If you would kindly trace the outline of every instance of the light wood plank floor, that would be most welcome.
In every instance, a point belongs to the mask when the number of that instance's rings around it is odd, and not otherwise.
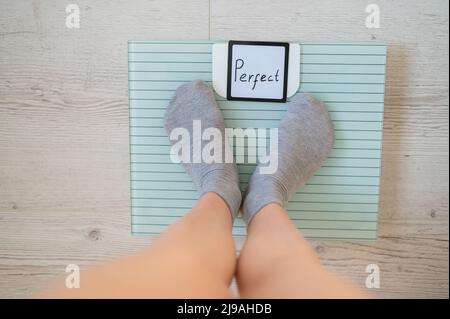
[[[380,297],[448,297],[449,201],[449,158],[448,1],[376,0],[381,10],[381,29],[366,29],[365,24],[367,2],[357,0],[337,1],[204,0],[182,1],[143,0],[97,1],[74,0],[81,8],[81,29],[65,28],[65,2],[53,0],[0,0],[0,297],[26,297],[45,286],[52,277],[63,274],[67,264],[76,263],[83,267],[138,250],[151,242],[150,238],[130,236],[128,140],[127,41],[131,39],[165,40],[240,39],[335,42],[381,41],[389,45],[383,152],[383,167],[379,239],[375,242],[315,241],[313,245],[327,267],[364,287],[366,265],[374,263],[381,268],[381,287],[373,292]]]

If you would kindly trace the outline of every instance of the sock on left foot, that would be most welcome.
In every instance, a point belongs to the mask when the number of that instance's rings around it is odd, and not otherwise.
[[[184,128],[188,130],[193,140],[193,120],[200,120],[202,129],[203,130],[210,127],[218,129],[222,135],[222,163],[204,163],[202,159],[200,163],[181,163],[202,195],[208,192],[213,192],[220,196],[228,206],[232,215],[233,219],[237,216],[241,202],[242,196],[239,186],[239,181],[237,169],[235,163],[226,163],[224,159],[226,146],[225,141],[225,127],[222,115],[213,94],[212,90],[202,81],[196,80],[178,88],[166,111],[164,119],[164,125],[169,136],[174,128]],[[193,144],[199,141],[191,141],[190,146],[191,158],[193,154]],[[201,140],[201,151],[207,142]]]

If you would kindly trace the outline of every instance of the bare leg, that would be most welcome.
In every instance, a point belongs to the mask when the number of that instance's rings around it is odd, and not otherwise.
[[[160,236],[153,246],[135,255],[121,259],[102,266],[98,266],[81,273],[80,289],[66,289],[63,280],[46,296],[68,298],[76,297],[89,298],[93,297],[105,298],[114,297],[137,298],[230,298],[229,285],[235,270],[236,257],[234,243],[231,235],[232,219],[229,209],[221,197],[213,193],[206,193],[189,213]]]
[[[347,284],[325,269],[320,263],[319,259],[308,242],[303,238],[295,227],[282,207],[277,204],[269,204],[261,209],[249,225],[248,238],[238,260],[237,279],[241,297],[246,298],[362,298],[367,297],[360,291]]]

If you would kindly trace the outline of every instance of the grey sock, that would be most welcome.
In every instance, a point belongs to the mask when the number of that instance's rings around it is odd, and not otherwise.
[[[190,133],[191,163],[181,163],[202,195],[208,192],[213,192],[219,195],[225,201],[229,208],[232,215],[233,219],[237,216],[241,202],[242,196],[239,186],[239,180],[237,170],[235,163],[225,163],[225,143],[225,125],[219,108],[215,100],[214,95],[210,88],[202,81],[196,80],[192,82],[181,86],[177,90],[165,113],[164,122],[166,130],[169,136],[173,129],[178,128],[186,128]],[[195,141],[193,135],[193,120],[200,120],[202,132],[208,128],[217,128],[222,133],[222,161],[219,163],[213,162],[209,164],[204,162],[196,163],[193,160],[193,149]],[[201,141],[202,149],[209,141]]]
[[[324,104],[309,95],[299,94],[288,105],[288,111],[279,124],[278,135],[278,170],[272,174],[260,174],[259,169],[260,163],[251,176],[243,203],[243,218],[249,224],[254,216],[265,206],[270,203],[277,203],[283,207],[291,197],[320,167],[331,150],[334,140],[334,132],[331,120]]]

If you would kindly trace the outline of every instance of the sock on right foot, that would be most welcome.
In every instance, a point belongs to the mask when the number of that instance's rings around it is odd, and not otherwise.
[[[293,194],[310,179],[321,166],[326,159],[332,147],[334,140],[334,132],[332,122],[324,104],[310,95],[300,94],[288,103],[288,111],[280,123],[278,131],[278,170],[272,174],[261,174],[259,169],[262,164],[258,165],[250,179],[242,207],[243,219],[249,224],[255,215],[265,206],[271,203],[276,203],[284,207]]]

